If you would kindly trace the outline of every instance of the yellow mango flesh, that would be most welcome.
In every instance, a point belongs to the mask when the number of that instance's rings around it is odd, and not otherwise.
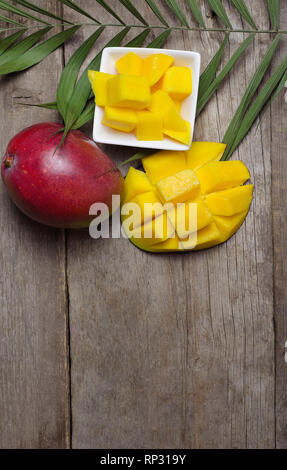
[[[172,99],[181,101],[188,97],[192,92],[192,76],[191,69],[187,67],[175,66],[171,66],[167,71],[164,76],[162,80],[161,89],[167,93]]]
[[[107,81],[107,102],[108,106],[125,108],[129,108],[133,110],[141,110],[145,108],[150,104],[151,96],[150,88],[147,81],[146,77],[129,75],[119,75]]]
[[[173,63],[175,58],[169,56],[166,54],[153,54],[143,60],[141,74],[147,77],[148,82],[151,87],[155,85],[161,78]]]
[[[106,106],[107,102],[107,82],[112,78],[116,76],[111,74],[90,70],[88,72],[88,77],[92,87],[95,97],[95,101],[98,106]]]
[[[140,76],[141,74],[142,69],[143,61],[138,55],[132,52],[129,52],[120,58],[116,63],[116,68],[119,74],[132,75]]]
[[[219,162],[211,162],[203,166],[196,171],[196,174],[199,180],[201,186],[201,190],[203,194],[205,194],[230,188],[240,185],[247,181],[250,177],[249,171],[244,164],[240,161],[221,161]]]
[[[161,115],[162,116],[164,116],[170,109],[170,108],[176,112],[178,112],[175,104],[168,94],[164,92],[160,90],[152,94],[151,101],[149,108],[150,111]]]
[[[234,161],[216,161],[225,149],[223,144],[197,142],[192,144],[193,150],[186,152],[162,152],[146,157],[142,161],[151,190],[147,191],[146,180],[142,185],[143,190],[135,195],[135,189],[129,191],[127,187],[135,187],[132,182],[137,178],[142,181],[142,175],[146,175],[141,171],[141,178],[136,174],[138,170],[130,169],[125,181],[126,188],[125,192],[133,195],[130,200],[136,202],[141,209],[140,225],[134,227],[129,239],[138,247],[146,251],[155,252],[165,252],[199,250],[208,248],[222,243],[232,236],[244,222],[252,200],[253,184],[241,186],[249,177],[249,171],[242,162]],[[168,205],[157,213],[146,210],[145,202],[152,202],[157,200]],[[155,228],[157,219],[164,221],[165,227],[163,234]],[[144,232],[150,233],[151,238],[144,238]],[[199,169],[194,171],[188,167],[192,165]],[[208,145],[210,150],[210,156],[206,155]],[[194,158],[190,159],[193,152]]]
[[[107,126],[120,131],[128,133],[134,130],[137,125],[138,121],[136,113],[132,110],[123,108],[117,108],[106,106],[103,118],[102,123]]]
[[[163,127],[162,118],[159,114],[153,113],[149,111],[142,111],[137,113],[138,123],[136,129],[136,136],[138,140],[152,141],[156,141],[163,140]]]
[[[124,198],[123,202],[125,203],[131,200],[136,196],[143,193],[149,192],[152,190],[152,186],[150,182],[145,173],[132,167],[131,166],[125,180]]]
[[[177,131],[164,129],[164,134],[176,141],[182,143],[186,145],[190,145],[191,139],[191,126],[189,122],[188,121],[184,121],[184,122],[186,129],[183,131]]]

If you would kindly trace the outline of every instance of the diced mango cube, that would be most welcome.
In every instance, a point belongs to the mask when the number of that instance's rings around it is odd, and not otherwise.
[[[246,166],[240,161],[220,161],[218,162],[212,162],[205,165],[197,170],[196,174],[200,183],[202,194],[207,194],[213,192],[231,188],[242,184],[250,178],[249,172]]]
[[[215,161],[219,160],[223,154],[226,147],[226,144],[214,142],[193,142],[190,148],[187,152],[187,167],[193,170],[195,170],[199,168],[203,165],[210,161]]]
[[[169,56],[166,54],[153,54],[143,60],[142,69],[142,75],[146,76],[148,80],[150,86],[154,85],[158,82],[168,69],[174,62],[174,58]]]
[[[106,106],[104,114],[102,121],[103,124],[117,130],[128,133],[135,129],[138,122],[137,116],[135,111],[129,109],[121,108],[117,108]]]
[[[116,107],[130,108],[136,110],[140,110],[146,108],[150,104],[151,96],[150,88],[147,81],[146,77],[141,76],[123,75],[118,75],[111,79],[107,83],[107,102],[109,106]]]
[[[181,113],[182,101],[178,100],[173,100],[174,103],[177,111],[179,114]]]
[[[194,198],[198,194],[199,186],[199,182],[197,178],[195,173],[191,170],[184,170],[174,175],[168,177],[162,180],[157,182],[156,187],[163,202],[168,202],[177,203],[186,201],[186,200]]]
[[[168,131],[185,132],[188,130],[184,120],[176,110],[175,106],[167,109],[163,117],[163,122],[164,132]]]
[[[221,242],[221,235],[215,223],[213,222],[209,224],[209,225],[202,229],[197,232],[197,238],[195,250],[205,249],[215,245]],[[186,249],[188,249],[188,245],[182,246]]]
[[[141,213],[141,218],[140,225],[149,221],[156,217],[157,217],[163,213],[163,206],[158,198],[154,192],[152,191],[138,195],[131,201],[138,205],[140,209]]]
[[[175,151],[160,151],[160,152],[153,154],[142,159],[142,164],[147,175],[152,184],[154,184],[163,179],[174,174],[186,169],[186,159],[185,152]]]
[[[136,195],[148,192],[152,190],[152,186],[147,177],[145,173],[132,167],[130,167],[125,179],[124,203],[129,201],[135,197]]]
[[[129,52],[120,58],[116,63],[116,68],[119,74],[132,75],[140,76],[141,74],[142,67],[143,61],[138,55],[132,52]]]
[[[173,66],[168,69],[163,78],[162,85],[162,90],[168,93],[172,99],[181,101],[188,97],[192,92],[192,74],[191,69],[187,67],[177,66]]]
[[[112,78],[116,76],[111,74],[90,70],[88,72],[88,77],[92,87],[95,97],[95,101],[98,106],[106,106],[107,102],[107,82]]]
[[[214,215],[231,216],[247,210],[251,204],[253,191],[253,185],[249,184],[250,185],[238,186],[233,188],[218,192],[213,193],[206,196],[206,203],[209,209]]]
[[[161,90],[159,90],[153,94],[151,98],[151,102],[148,109],[152,112],[159,114],[163,116],[168,112],[170,108],[177,112],[176,107],[173,101],[169,96],[169,95]]]
[[[177,131],[164,129],[164,134],[165,134],[169,137],[181,143],[186,145],[190,145],[191,141],[191,126],[189,122],[188,121],[184,121],[186,128],[186,130],[184,131]]]
[[[153,245],[152,250],[154,252],[173,252],[178,250],[179,248],[179,240],[175,233],[172,238],[170,238],[163,242]]]
[[[149,112],[151,111],[141,111],[137,113],[138,123],[136,129],[136,136],[138,140],[152,141],[156,141],[163,140],[163,126],[162,119],[161,115],[154,113]]]

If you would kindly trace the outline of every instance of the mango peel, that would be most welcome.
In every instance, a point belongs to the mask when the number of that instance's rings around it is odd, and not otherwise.
[[[135,204],[140,208],[140,223],[134,223],[129,215],[122,216],[123,227],[130,241],[137,247],[149,252],[178,252],[205,249],[223,243],[235,233],[245,220],[252,201],[253,189],[253,184],[243,184],[251,178],[247,167],[240,161],[219,161],[225,149],[225,145],[220,143],[206,142],[194,142],[188,152],[179,152],[165,151],[143,158],[142,162],[145,172],[130,168],[125,180],[124,204],[128,203]],[[148,212],[144,209],[147,202]],[[155,203],[155,211],[151,205]]]

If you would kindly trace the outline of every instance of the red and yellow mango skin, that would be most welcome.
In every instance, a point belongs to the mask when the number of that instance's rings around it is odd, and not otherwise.
[[[165,151],[146,157],[142,161],[145,172],[131,168],[125,180],[124,203],[140,201],[141,209],[145,202],[154,201],[163,204],[171,202],[181,205],[163,212],[159,211],[151,216],[142,217],[142,226],[130,229],[128,218],[122,217],[124,229],[129,236],[130,241],[137,247],[149,252],[180,252],[206,249],[224,242],[236,232],[245,220],[252,200],[253,184],[243,184],[250,179],[249,171],[241,161],[219,161],[225,149],[225,145],[220,143],[206,142],[194,142],[188,152],[169,152]],[[184,235],[186,226],[182,221],[186,221],[188,205],[189,202],[196,204],[195,209],[197,213],[197,225],[195,229],[191,226],[189,235]],[[160,235],[155,223],[161,217],[164,222],[164,232]],[[152,235],[149,239],[139,235],[145,231],[146,224],[149,224]]]
[[[93,141],[80,131],[70,131],[64,143],[55,151],[62,138],[61,125],[56,123],[41,123],[25,129],[15,136],[9,143],[1,165],[2,178],[12,200],[27,216],[43,224],[61,228],[76,228],[87,227],[94,217],[89,215],[90,206],[97,202],[103,202],[112,210],[112,195],[121,195],[123,188],[123,179],[120,172],[109,158]]]

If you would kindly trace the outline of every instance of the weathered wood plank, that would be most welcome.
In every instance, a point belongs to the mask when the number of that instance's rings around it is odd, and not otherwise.
[[[0,241],[1,245],[1,277],[0,288],[1,310],[0,349],[0,448],[61,448],[69,446],[69,385],[67,363],[66,318],[65,257],[65,244],[63,232],[47,228],[31,221],[19,212],[8,198],[3,185],[1,185]],[[2,156],[10,138],[23,128],[36,122],[56,119],[57,115],[52,112],[18,105],[17,102],[33,103],[54,100],[56,85],[62,66],[60,49],[35,68],[17,75],[0,78],[0,122],[1,132],[0,143]],[[38,4],[57,12],[54,2],[44,0]]]
[[[87,234],[71,232],[68,236],[68,279],[70,299],[72,376],[73,447],[78,448],[243,448],[248,447],[271,448],[275,446],[274,417],[274,348],[272,272],[272,226],[265,221],[270,220],[271,205],[270,122],[267,114],[257,132],[253,130],[234,157],[240,158],[249,166],[256,189],[255,199],[246,223],[230,242],[207,252],[180,255],[156,256],[141,252],[124,240],[91,240]],[[258,37],[237,69],[225,83],[197,122],[195,138],[204,140],[221,139],[240,100],[243,90],[267,48],[270,38],[262,35]],[[171,48],[189,48],[201,52],[204,66],[217,49],[222,39],[222,34],[183,33],[177,30],[165,46]],[[259,26],[268,24],[267,12],[260,0],[248,2]],[[229,57],[243,38],[233,33],[225,58]],[[151,18],[151,12],[138,0],[134,3],[139,6],[146,18]],[[237,14],[229,8],[234,26],[242,24]],[[87,0],[85,7],[99,15],[100,9]],[[111,156],[118,158],[119,149],[105,147]],[[78,43],[66,47],[67,58]],[[207,25],[219,25],[211,14]],[[65,15],[75,16],[65,8]],[[188,15],[187,4],[181,1]]]
[[[287,269],[286,250],[287,244],[286,227],[287,205],[287,190],[286,181],[287,167],[286,158],[287,136],[286,130],[287,100],[286,92],[281,94],[274,103],[271,110],[272,134],[272,202],[273,226],[274,270],[274,296],[276,340],[276,447],[287,449],[287,365],[286,361],[287,343],[287,296],[286,289]],[[280,26],[285,29],[287,25],[287,6],[286,2],[281,2]],[[280,52],[277,57],[277,64],[287,53],[287,39],[283,39]]]

